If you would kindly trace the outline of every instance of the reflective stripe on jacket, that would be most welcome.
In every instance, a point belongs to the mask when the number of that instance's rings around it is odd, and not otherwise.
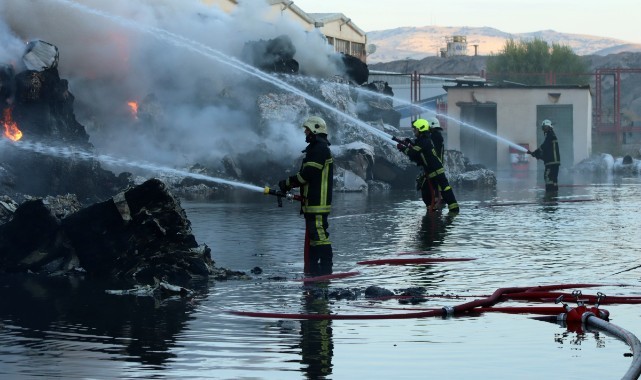
[[[333,159],[329,146],[330,145],[326,138],[317,135],[312,143],[310,143],[304,151],[306,155],[297,174],[287,179],[288,185],[295,187],[301,187],[301,194],[304,198],[302,209],[303,213],[318,214],[330,213],[331,208],[333,185]]]
[[[535,150],[532,154],[535,158],[540,159],[544,161],[545,166],[552,165],[560,165],[560,153],[558,144],[558,140],[553,130],[549,130],[545,135],[545,139],[539,148]]]
[[[442,162],[439,158],[430,138],[426,133],[419,134],[419,136],[411,147],[405,150],[405,152],[412,161],[423,168],[428,177],[432,178],[440,174],[445,172]]]

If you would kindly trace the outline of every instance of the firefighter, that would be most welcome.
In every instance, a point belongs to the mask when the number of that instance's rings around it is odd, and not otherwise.
[[[428,120],[429,124],[429,130],[431,139],[438,157],[444,165],[444,139],[442,135],[442,128],[439,121],[436,117],[433,117]]]
[[[444,154],[445,150],[444,145],[444,139],[441,133],[442,129],[439,122],[438,118],[435,116],[429,119],[428,118],[430,137],[431,139],[438,158],[440,159],[443,166],[445,165]],[[434,202],[435,208],[441,208],[443,205],[443,200],[440,194],[440,189],[438,185],[432,179],[432,186],[434,190]]]
[[[448,205],[449,212],[455,214],[459,212],[459,206],[456,200],[452,189],[445,175],[445,169],[435,150],[429,134],[430,125],[428,121],[424,119],[418,119],[411,123],[416,140],[410,144],[397,143],[397,149],[408,156],[410,159],[423,169],[423,174],[417,184],[421,191],[422,198],[430,212],[435,211],[434,202],[434,190],[432,184],[437,186],[443,199]]]
[[[533,152],[528,150],[527,153],[538,159],[542,160],[545,166],[544,177],[546,193],[558,192],[558,175],[560,164],[560,155],[557,136],[556,136],[551,121],[547,119],[542,121],[541,127],[544,134],[545,138],[540,147]]]
[[[310,274],[317,275],[331,274],[333,253],[328,231],[328,216],[331,210],[333,183],[333,159],[329,146],[326,122],[318,116],[311,116],[302,124],[308,145],[303,151],[305,155],[298,173],[278,182],[281,191],[287,192],[293,188],[300,188],[304,199],[301,205],[301,212],[304,216],[306,225],[306,233],[309,238],[308,259],[309,268],[305,268]]]

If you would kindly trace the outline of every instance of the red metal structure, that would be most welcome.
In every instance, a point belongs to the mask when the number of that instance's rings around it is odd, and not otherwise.
[[[641,73],[641,68],[601,68],[595,70],[594,74],[571,74],[573,76],[594,76],[593,130],[598,135],[609,135],[614,134],[616,146],[620,148],[623,144],[623,134],[632,132],[641,133],[641,126],[622,125],[621,114],[621,74],[634,74]],[[448,76],[454,76],[476,75],[475,73],[459,74],[424,74],[415,71],[410,74],[411,82],[411,103],[418,103],[421,99],[421,76],[433,75]],[[613,86],[613,93],[610,105],[612,107],[606,107],[603,85],[603,80],[612,76]],[[545,85],[557,85],[560,77],[570,74],[563,74],[550,72],[550,73],[532,75],[545,75]],[[438,113],[447,113],[447,103],[439,104]],[[481,72],[480,77],[486,78],[485,72]]]
[[[641,73],[641,68],[602,68],[595,71],[595,93],[594,116],[593,124],[598,134],[610,134],[614,132],[617,146],[620,147],[623,143],[623,134],[630,132],[641,132],[641,127],[637,126],[621,126],[621,73]],[[603,98],[602,81],[605,76],[612,76],[613,80],[613,93],[612,114],[609,119],[604,113],[603,106]]]

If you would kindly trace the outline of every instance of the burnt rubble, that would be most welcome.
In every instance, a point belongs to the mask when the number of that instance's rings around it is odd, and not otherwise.
[[[240,277],[245,274],[214,267],[210,248],[205,245],[199,245],[191,231],[191,225],[179,200],[171,194],[164,183],[157,179],[152,179],[116,195],[111,199],[80,209],[71,196],[64,203],[69,207],[61,207],[51,199],[36,198],[26,201],[16,208],[10,220],[0,226],[0,272],[11,273],[34,273],[48,275],[63,275],[79,273],[92,278],[122,279],[150,285],[157,284],[159,280],[183,285],[195,279]],[[62,209],[79,209],[66,215]]]
[[[112,172],[102,169],[99,162],[85,157],[80,158],[58,157],[54,151],[72,148],[90,152],[94,148],[89,142],[89,136],[82,125],[76,120],[73,109],[74,97],[69,90],[67,81],[60,78],[57,70],[58,58],[58,48],[43,41],[32,41],[27,46],[20,69],[16,74],[9,66],[0,67],[0,106],[4,123],[13,123],[19,130],[21,136],[16,143],[3,141],[3,146],[0,150],[0,190],[5,194],[26,194],[43,197],[49,195],[56,195],[74,193],[84,202],[92,202],[111,196],[132,184],[129,173],[123,173],[117,176]],[[53,154],[45,154],[26,149],[34,142],[45,144],[52,148]]]
[[[250,41],[245,44],[243,48],[242,55],[244,61],[266,72],[296,74],[299,70],[299,63],[293,58],[297,50],[289,37],[284,34],[273,39],[267,40]]]

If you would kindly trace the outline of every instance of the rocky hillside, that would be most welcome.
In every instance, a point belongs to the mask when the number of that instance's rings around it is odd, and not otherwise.
[[[386,30],[367,32],[368,43],[376,45],[376,51],[368,56],[368,63],[372,64],[376,63],[403,60],[407,58],[418,60],[431,56],[438,56],[440,49],[447,47],[447,39],[456,35],[465,36],[468,44],[468,55],[474,55],[474,45],[477,45],[477,55],[488,55],[499,52],[507,39],[522,40],[528,40],[538,38],[551,43],[558,43],[569,46],[579,55],[603,55],[619,53],[624,51],[635,52],[641,52],[641,44],[632,44],[626,41],[596,36],[560,33],[552,30],[545,30],[528,33],[511,34],[489,27],[455,27],[426,26],[422,27],[403,27]]]

